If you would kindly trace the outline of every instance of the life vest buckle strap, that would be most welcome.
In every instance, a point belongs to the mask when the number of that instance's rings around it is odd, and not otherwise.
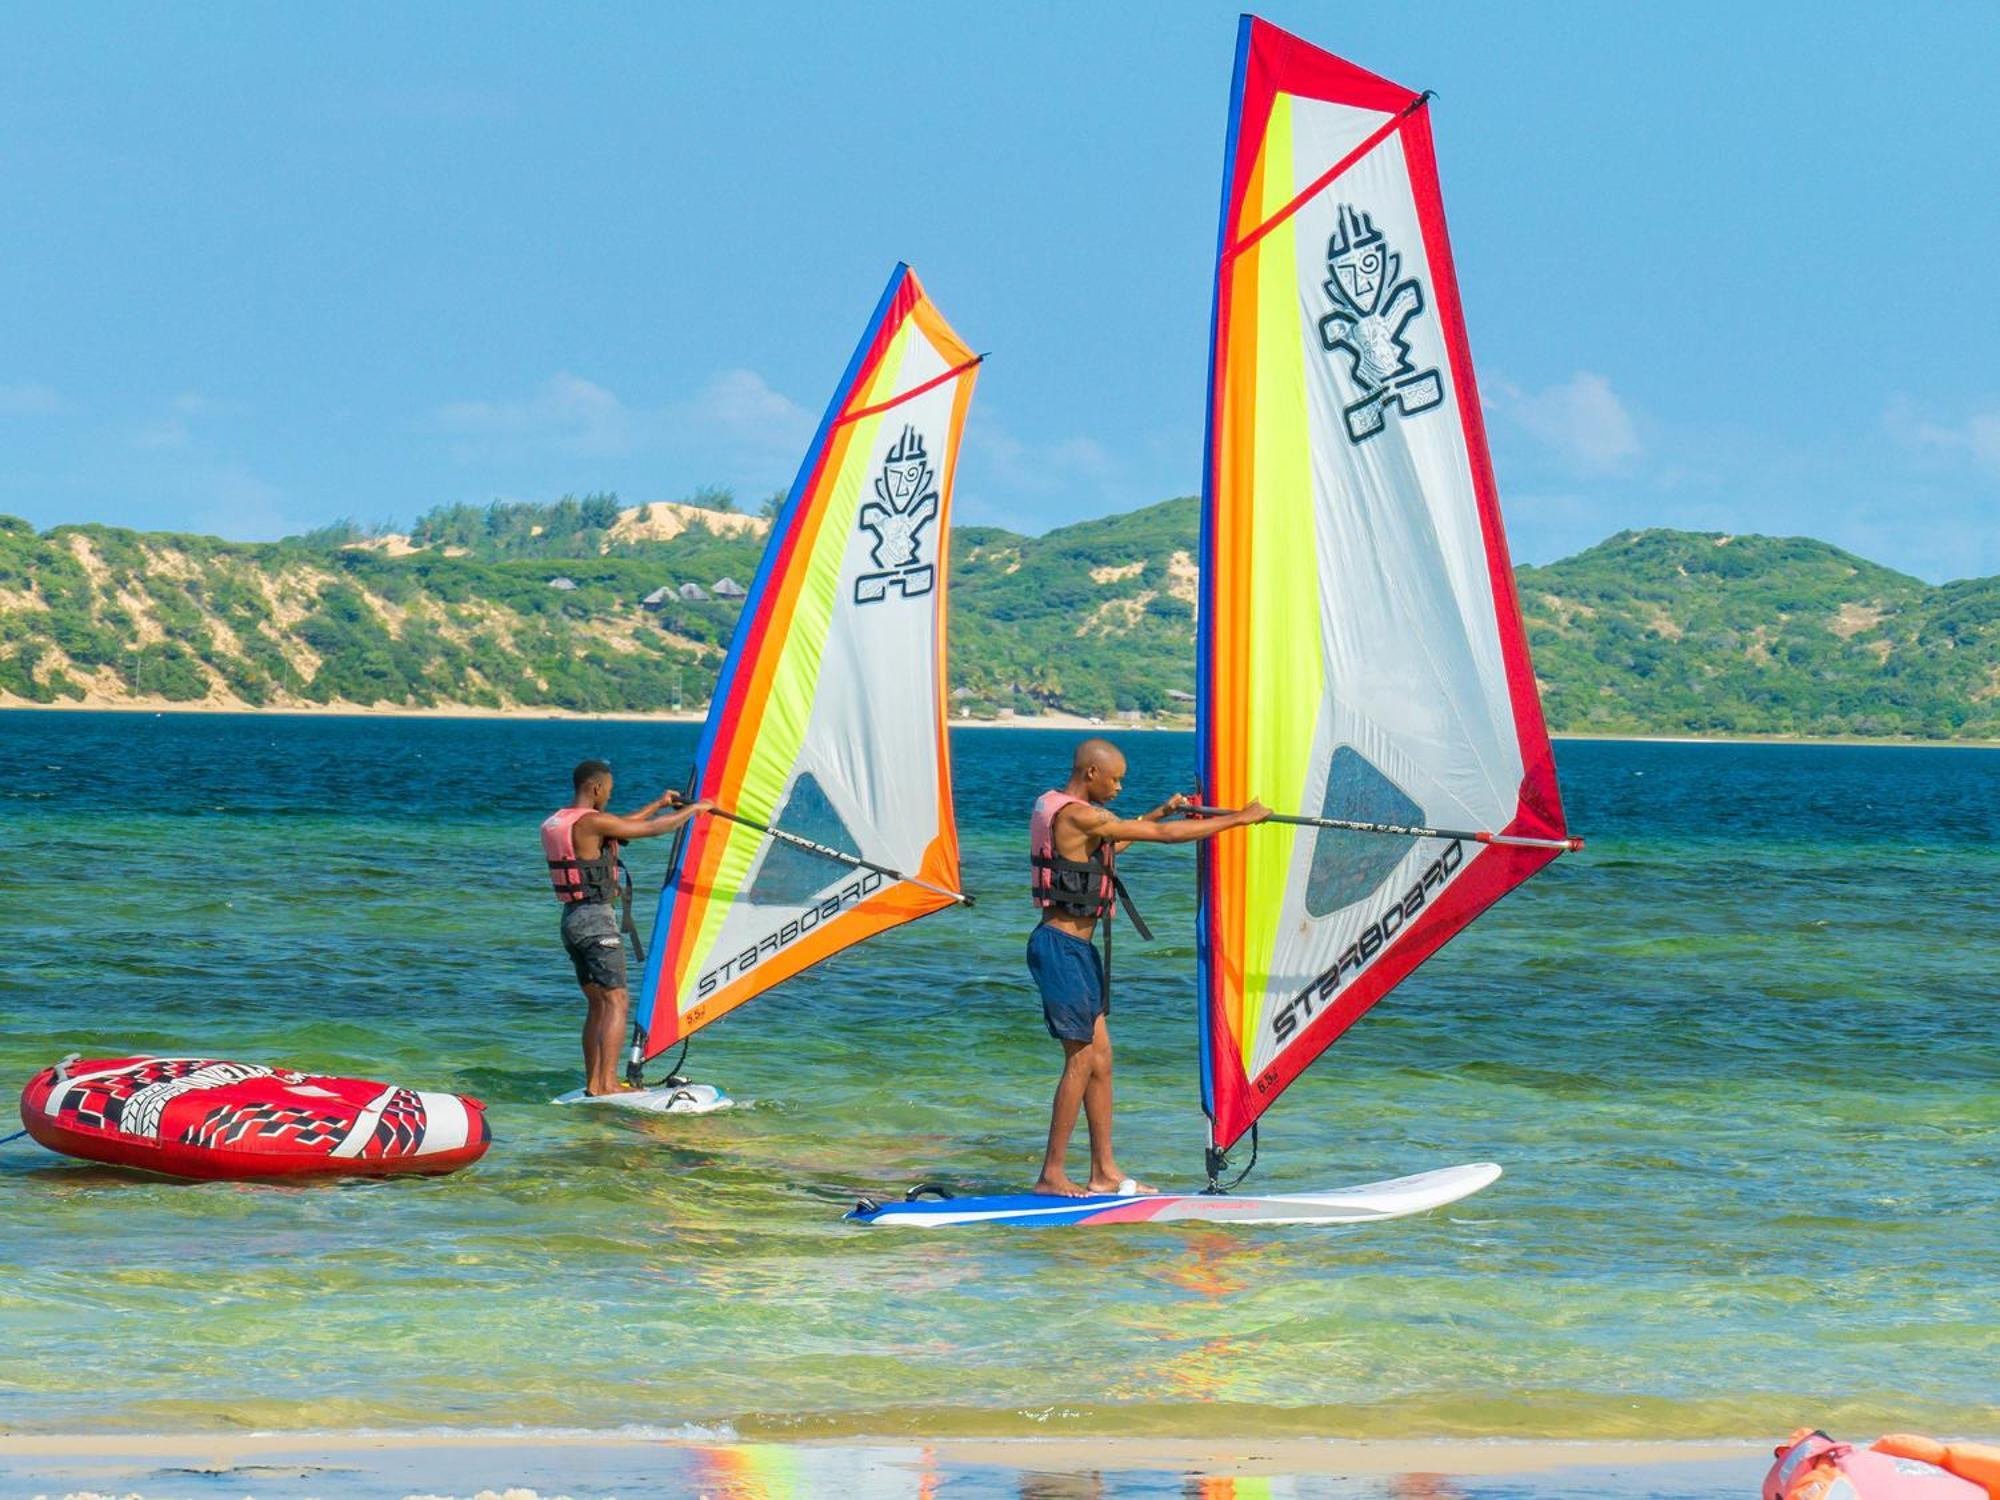
[[[1138,910],[1121,878],[1114,873],[1110,877],[1116,898],[1140,939],[1149,942],[1155,940],[1152,931]]]
[[[1109,862],[1093,858],[1087,861],[1071,860],[1052,853],[1031,852],[1030,862],[1035,874],[1031,881],[1031,896],[1039,905],[1068,911],[1097,919],[1110,913],[1114,896]]]

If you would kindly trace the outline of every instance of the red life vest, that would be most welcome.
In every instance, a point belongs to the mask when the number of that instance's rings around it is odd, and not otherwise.
[[[1053,836],[1054,819],[1068,805],[1088,805],[1084,800],[1059,789],[1044,792],[1034,805],[1030,827],[1031,896],[1039,907],[1093,920],[1111,915],[1118,893],[1114,853],[1109,842],[1100,842],[1087,861],[1070,860],[1057,854]]]
[[[574,823],[593,809],[574,807],[562,808],[546,818],[539,828],[553,892],[560,903],[571,904],[593,902],[610,904],[616,900],[619,887],[618,840],[604,839],[599,856],[586,861],[577,856],[574,843]]]

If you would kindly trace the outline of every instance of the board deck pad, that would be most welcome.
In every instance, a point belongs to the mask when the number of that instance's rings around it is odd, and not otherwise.
[[[1495,1163],[1472,1163],[1393,1179],[1320,1192],[1261,1196],[1214,1194],[1103,1195],[1069,1198],[1027,1194],[926,1199],[873,1206],[864,1203],[844,1217],[861,1224],[911,1228],[946,1228],[977,1225],[1050,1226],[1192,1223],[1282,1225],[1330,1225],[1367,1223],[1419,1213],[1455,1202],[1491,1184],[1503,1174]]]
[[[669,1114],[705,1114],[733,1108],[734,1101],[714,1085],[694,1083],[660,1085],[644,1089],[622,1091],[616,1094],[593,1096],[578,1088],[552,1099],[553,1104],[598,1106],[646,1113]]]

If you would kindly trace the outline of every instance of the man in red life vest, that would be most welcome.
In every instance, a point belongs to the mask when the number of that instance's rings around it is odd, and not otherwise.
[[[1192,843],[1265,820],[1270,811],[1257,801],[1230,815],[1192,821],[1162,821],[1191,801],[1179,795],[1137,819],[1119,819],[1104,807],[1118,795],[1127,768],[1124,756],[1107,740],[1092,737],[1076,747],[1069,783],[1038,798],[1031,821],[1032,894],[1043,915],[1027,946],[1028,967],[1042,995],[1046,1028],[1063,1048],[1064,1062],[1054,1098],[1046,1155],[1034,1192],[1062,1196],[1155,1190],[1125,1178],[1111,1151],[1112,1051],[1108,1033],[1109,975],[1092,941],[1099,919],[1109,920],[1125,895],[1114,869],[1116,853],[1131,843]],[[1087,1117],[1091,1168],[1086,1186],[1079,1187],[1066,1175],[1065,1157],[1080,1107]],[[1126,908],[1141,936],[1150,936],[1127,901]]]
[[[574,800],[541,823],[541,838],[553,890],[562,907],[561,936],[588,1004],[582,1036],[587,1093],[596,1096],[619,1091],[618,1063],[627,1028],[629,1005],[623,935],[615,904],[621,899],[619,849],[623,842],[656,837],[674,831],[713,805],[706,801],[687,804],[671,790],[624,818],[604,811],[614,786],[611,768],[601,760],[585,760],[573,769]],[[663,818],[655,815],[668,807],[676,810]]]

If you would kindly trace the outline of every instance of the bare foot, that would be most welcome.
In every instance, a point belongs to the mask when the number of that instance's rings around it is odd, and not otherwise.
[[[1059,1174],[1053,1175],[1045,1174],[1037,1180],[1031,1191],[1037,1195],[1075,1198],[1089,1195],[1087,1191],[1070,1180],[1064,1175]]]
[[[1158,1189],[1127,1177],[1108,1174],[1104,1177],[1092,1176],[1088,1184],[1088,1192],[1097,1195],[1157,1195]]]

